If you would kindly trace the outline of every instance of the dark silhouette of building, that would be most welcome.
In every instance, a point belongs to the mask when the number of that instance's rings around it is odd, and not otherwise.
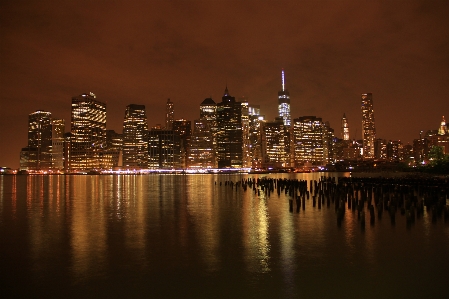
[[[241,168],[243,165],[243,153],[242,106],[240,102],[236,102],[234,97],[230,95],[227,87],[226,87],[222,98],[222,102],[218,103],[216,107],[216,113],[217,131],[216,135],[217,153],[216,153],[218,168]]]

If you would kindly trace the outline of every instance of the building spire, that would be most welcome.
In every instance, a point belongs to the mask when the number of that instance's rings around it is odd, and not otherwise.
[[[285,81],[284,70],[282,67],[282,91],[285,91]]]
[[[227,84],[226,82],[225,92],[224,90],[224,96],[228,96],[229,94]]]

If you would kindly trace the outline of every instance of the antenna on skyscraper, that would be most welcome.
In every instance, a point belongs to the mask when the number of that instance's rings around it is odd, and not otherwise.
[[[282,91],[285,91],[285,79],[284,74],[284,70],[282,67]]]

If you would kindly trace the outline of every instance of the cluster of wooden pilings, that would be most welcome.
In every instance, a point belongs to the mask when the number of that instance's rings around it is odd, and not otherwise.
[[[225,186],[238,189],[243,188],[244,191],[251,190],[259,196],[263,191],[268,197],[273,193],[289,195],[289,212],[305,210],[306,206],[305,201],[311,199],[313,208],[321,209],[323,205],[329,208],[333,206],[337,215],[337,224],[340,226],[347,210],[355,212],[362,228],[365,228],[365,214],[369,215],[369,221],[371,225],[375,225],[376,219],[380,220],[386,214],[393,226],[396,221],[396,213],[406,217],[407,225],[410,225],[422,216],[425,211],[431,215],[432,222],[436,222],[440,218],[444,218],[444,222],[449,222],[449,207],[447,203],[449,198],[449,180],[445,178],[366,178],[344,177],[336,179],[335,177],[322,177],[318,180],[309,180],[285,179],[264,177],[262,178],[246,178],[236,182],[230,181],[225,181]]]

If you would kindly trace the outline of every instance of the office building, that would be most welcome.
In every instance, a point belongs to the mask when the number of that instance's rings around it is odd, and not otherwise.
[[[191,121],[185,120],[183,119],[173,120],[173,130],[179,137],[180,143],[181,141],[181,165],[182,169],[187,167],[188,154],[191,138],[192,133],[191,130]]]
[[[110,160],[111,158],[110,164],[106,167],[104,168],[109,169],[120,169],[123,165],[123,134],[118,133],[111,129],[106,131],[106,150],[108,155],[110,155]]]
[[[199,119],[194,121],[194,125],[189,148],[188,149],[188,156],[187,167],[191,169],[202,169],[215,168],[215,152],[213,139],[210,128],[210,123],[205,119]]]
[[[329,130],[325,123],[323,123],[322,119],[315,116],[303,116],[293,120],[293,124],[294,146],[293,144],[295,166],[298,167],[306,165],[323,165],[327,163],[328,155],[325,144],[328,140]]]
[[[262,129],[265,122],[264,116],[260,115],[260,105],[249,105],[248,109],[249,121],[248,139],[249,143],[249,153],[251,161],[251,167],[256,169],[262,167],[263,155],[262,150]]]
[[[51,113],[43,110],[38,110],[28,115],[28,147],[22,148],[20,156],[20,169],[30,171],[48,170],[51,169],[52,163],[51,159],[52,139],[52,122]]]
[[[290,98],[288,90],[285,87],[285,80],[284,69],[282,69],[282,88],[278,93],[278,116],[282,118],[285,126],[290,126],[291,122],[290,107]]]
[[[148,169],[182,169],[181,156],[181,143],[179,135],[172,130],[152,129],[148,132]]]
[[[146,169],[148,165],[148,148],[147,135],[148,129],[147,118],[145,109],[145,105],[130,104],[126,108],[123,126],[123,168],[128,169]]]
[[[341,122],[341,136],[342,140],[347,141],[349,141],[349,128],[348,121],[344,112]]]
[[[374,159],[375,155],[375,148],[374,143],[376,138],[375,121],[374,116],[373,99],[371,93],[362,94],[361,100],[362,120],[363,154],[363,159]]]
[[[166,113],[165,120],[166,124],[165,126],[166,130],[171,130],[173,129],[174,113],[174,106],[173,102],[170,101],[170,99],[167,99],[166,108]]]
[[[65,140],[64,136],[65,132],[65,123],[64,119],[54,119],[51,121],[52,127],[52,138],[51,159],[52,163],[51,166],[52,170],[63,171],[64,167],[64,144]]]
[[[273,168],[277,169],[284,168],[290,166],[289,149],[290,138],[289,132],[289,128],[284,124],[284,120],[282,117],[278,117],[272,122],[267,122],[263,124],[262,135],[263,148],[263,152],[262,167],[268,169]]]
[[[218,168],[241,168],[243,165],[243,141],[242,118],[242,103],[235,101],[235,97],[230,96],[227,86],[222,98],[222,102],[218,103],[216,107],[216,121],[217,125],[216,142],[217,151],[216,154]]]
[[[101,154],[106,146],[106,103],[98,101],[94,93],[80,95],[72,98],[71,121],[71,133],[70,171],[74,171],[99,170],[101,166]]]

